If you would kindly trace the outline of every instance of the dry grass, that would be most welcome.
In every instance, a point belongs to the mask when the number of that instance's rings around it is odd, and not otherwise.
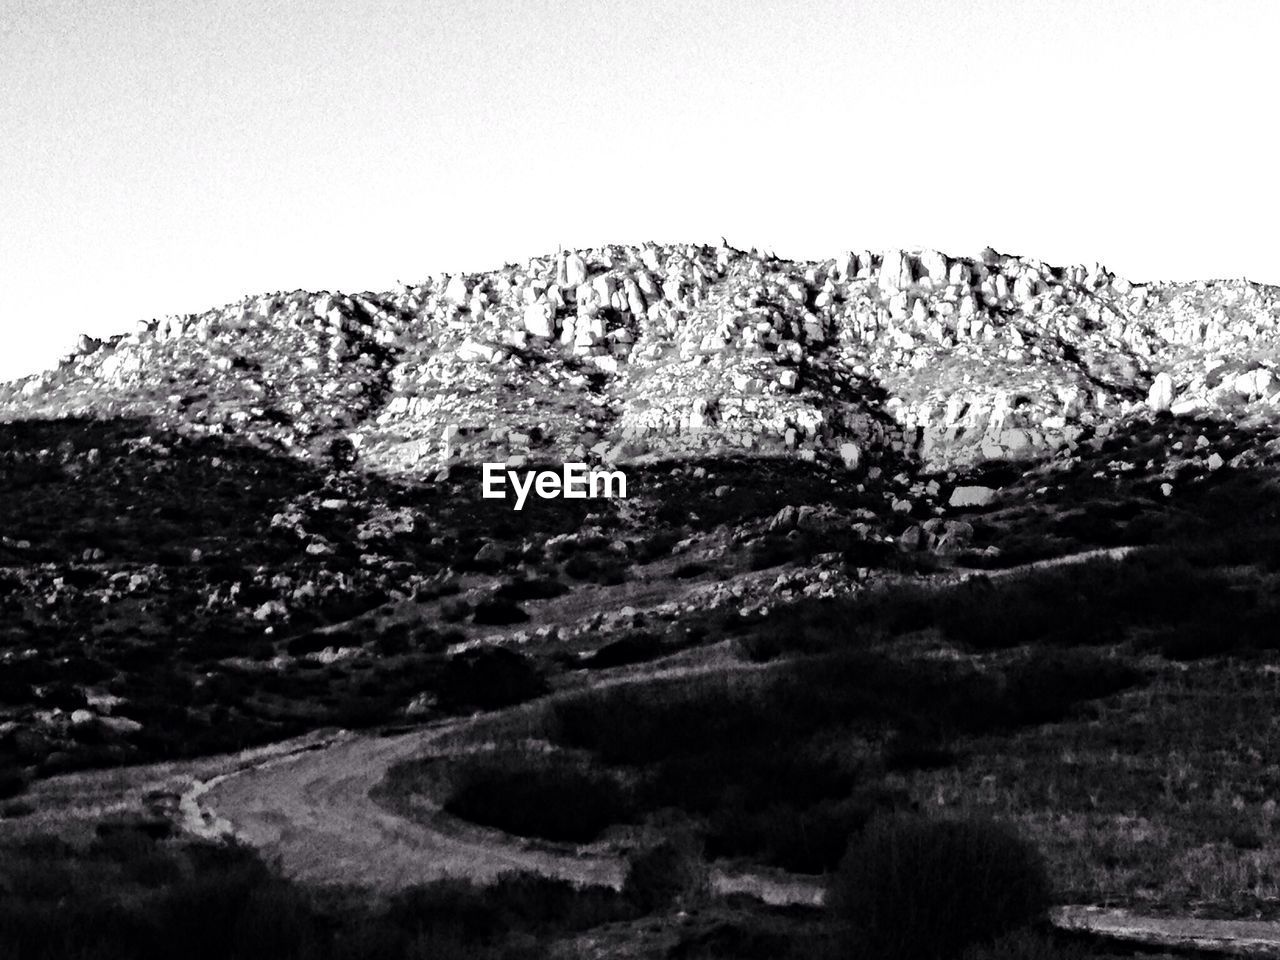
[[[1020,732],[1012,737],[974,739],[957,746],[969,756],[962,766],[911,773],[908,790],[924,808],[975,809],[1014,822],[1045,852],[1060,901],[1132,906],[1151,911],[1208,915],[1280,917],[1280,831],[1275,810],[1280,798],[1280,769],[1269,762],[1277,726],[1272,707],[1280,693],[1280,673],[1271,662],[1199,662],[1189,667],[1163,663],[1147,686],[1113,697],[1090,716]]]

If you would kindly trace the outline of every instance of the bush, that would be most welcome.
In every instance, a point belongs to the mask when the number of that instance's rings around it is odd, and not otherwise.
[[[584,666],[594,669],[598,669],[621,666],[653,660],[663,654],[663,645],[660,639],[649,634],[637,633],[604,645],[582,661]]]
[[[1046,933],[1023,930],[1002,937],[991,943],[985,943],[972,947],[963,954],[963,960],[1089,960],[1096,954],[1079,941],[1060,942],[1062,938],[1056,938]]]
[[[439,696],[442,704],[456,709],[469,708],[493,709],[524,701],[540,695],[546,691],[546,685],[530,658],[505,648],[483,648],[470,650],[449,659],[440,678]]]
[[[1098,657],[1082,651],[1037,651],[1029,658],[1014,664],[1008,669],[1006,686],[1002,698],[1009,726],[1014,727],[1059,721],[1068,715],[1076,704],[1107,697],[1135,685],[1141,678],[1140,672],[1131,665],[1117,659]]]
[[[27,779],[21,768],[7,766],[0,766],[0,800],[10,799],[23,793],[27,786]]]
[[[665,841],[630,856],[622,893],[637,909],[646,914],[675,905],[684,906],[706,893],[709,885],[708,873],[699,851],[691,840],[686,838],[674,841]]]
[[[24,800],[15,800],[0,807],[0,818],[7,819],[16,819],[31,815],[36,811],[36,807],[32,804]]]
[[[498,626],[526,622],[530,619],[528,614],[520,608],[518,604],[508,600],[495,597],[480,601],[475,607],[472,618],[474,623],[480,625],[494,625]]]
[[[592,769],[582,762],[562,755],[508,753],[480,759],[464,767],[457,776],[455,788],[443,807],[447,812],[475,823],[494,827],[516,835],[577,843],[591,842],[608,826],[628,820],[631,812],[624,792],[613,777]]]
[[[489,886],[478,886],[464,880],[448,879],[412,887],[394,895],[385,916],[386,926],[416,941],[430,940],[458,945],[460,957],[484,956],[478,951],[514,934],[545,934],[586,929],[607,922],[632,918],[634,911],[616,891],[597,887],[577,887],[568,881],[512,872],[499,877]]]
[[[930,821],[918,818],[897,816],[877,819],[850,846],[833,881],[831,905],[854,951],[886,960],[946,960],[960,956],[967,947],[984,943],[1043,919],[1051,900],[1045,867],[1038,853],[1006,828],[986,821]]]
[[[581,580],[591,579],[597,568],[597,563],[595,559],[580,553],[574,553],[564,564],[563,569],[565,574],[574,579]]]
[[[672,573],[672,577],[676,579],[689,579],[697,577],[708,572],[710,568],[705,564],[697,562],[687,562],[676,567]]]

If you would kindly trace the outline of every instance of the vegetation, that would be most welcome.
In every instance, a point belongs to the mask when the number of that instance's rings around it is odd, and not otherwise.
[[[891,778],[906,770],[946,768],[960,759],[954,747],[961,737],[1019,729],[1067,717],[1080,704],[1130,687],[1140,675],[1125,662],[1076,651],[1043,651],[1011,661],[995,675],[953,661],[910,662],[866,650],[797,661],[768,672],[619,686],[556,699],[547,707],[547,734],[562,751],[504,749],[454,764],[445,808],[457,816],[523,836],[588,843],[610,825],[661,818],[676,809],[687,819],[708,857],[748,860],[812,874],[834,869],[847,839],[877,814],[907,806],[907,795]],[[437,790],[434,771],[411,763],[393,770],[392,787],[401,793]]]
[[[562,754],[506,753],[501,759],[485,758],[483,762],[465,762],[451,773],[452,787],[445,805],[446,811],[462,818],[518,835],[579,843],[594,841],[608,825],[626,822],[632,816],[628,798],[614,777]]]
[[[845,935],[854,953],[889,960],[946,960],[958,957],[967,946],[985,943],[1044,919],[1051,900],[1046,868],[1037,853],[1003,826],[974,820],[932,821],[904,816],[875,819],[849,847],[835,876],[831,890],[832,912],[846,927]]]
[[[0,858],[0,953],[8,960],[64,960],[71,957],[99,960],[150,960],[180,956],[206,960],[255,960],[261,958],[311,960],[419,960],[426,957],[509,958],[530,956],[532,942],[642,915],[639,906],[621,894],[527,875],[507,875],[486,888],[448,880],[404,890],[382,909],[357,902],[345,903],[287,882],[248,849],[235,845],[160,841],[139,830],[114,831],[83,848],[42,836],[4,846]]]

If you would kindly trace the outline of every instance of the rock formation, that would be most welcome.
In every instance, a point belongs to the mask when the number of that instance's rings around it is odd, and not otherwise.
[[[188,433],[239,434],[294,451],[347,440],[367,465],[394,472],[434,472],[451,461],[531,455],[601,461],[732,452],[823,460],[855,471],[889,450],[934,469],[993,459],[1022,459],[1072,445],[1101,424],[1139,409],[1183,415],[1241,403],[1262,417],[1274,413],[1280,393],[1273,371],[1280,301],[1274,288],[1241,281],[1133,285],[1097,265],[1058,267],[988,249],[974,259],[930,251],[847,252],[828,260],[803,262],[720,246],[648,245],[567,251],[481,274],[435,275],[416,285],[385,293],[272,292],[196,315],[167,317],[103,342],[85,335],[58,369],[0,387],[0,418],[79,413],[143,414]]]

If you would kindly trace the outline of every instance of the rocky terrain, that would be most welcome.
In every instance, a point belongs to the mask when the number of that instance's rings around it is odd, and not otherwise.
[[[1134,285],[1098,265],[1061,268],[987,249],[975,260],[929,251],[850,252],[823,262],[796,262],[729,246],[649,245],[563,252],[481,274],[440,275],[391,293],[266,293],[196,315],[167,317],[103,342],[86,336],[56,369],[0,387],[0,469],[6,492],[0,544],[4,679],[0,726],[29,770],[230,747],[332,721],[346,725],[426,710],[440,650],[496,639],[598,642],[614,632],[682,622],[690,611],[761,608],[781,597],[845,593],[901,552],[991,566],[1151,537],[1152,521],[1207,477],[1275,462],[1277,290],[1243,281]],[[498,460],[513,468],[577,460],[629,470],[632,495],[625,501],[542,501],[522,513],[479,498],[478,463]],[[278,679],[298,661],[315,669],[298,690]],[[171,658],[160,671],[147,658],[159,643]]]
[[[1268,415],[1280,393],[1272,368],[1279,303],[1275,289],[1245,281],[1134,284],[1096,265],[1061,268],[988,249],[972,260],[930,251],[851,252],[823,262],[795,262],[731,246],[652,245],[565,252],[486,273],[445,275],[385,293],[271,292],[199,314],[140,323],[138,331],[102,342],[85,336],[56,370],[11,384],[0,395],[0,412],[6,419],[77,415],[147,417],[186,436],[239,436],[290,452],[348,448],[372,469],[430,477],[453,462],[516,458],[633,461],[638,458],[738,453],[871,465],[883,454],[904,455],[933,470],[995,458],[1027,459],[1070,446],[1139,408],[1182,415],[1228,411],[1234,419]]]
[[[344,865],[376,888],[435,876],[422,850],[471,850],[484,880],[504,863],[561,865],[543,872],[580,880],[581,844],[546,858],[486,827],[477,841],[448,806],[474,772],[445,751],[413,761],[442,731],[474,739],[473,713],[522,718],[512,768],[553,780],[539,757],[588,754],[628,785],[729,761],[710,755],[609,760],[622,747],[558,728],[582,690],[602,695],[617,669],[698,720],[707,691],[655,683],[687,676],[725,684],[729,714],[707,721],[767,742],[731,791],[813,778],[816,794],[774,798],[770,813],[703,796],[689,812],[727,875],[809,892],[873,810],[1001,804],[1050,854],[1074,901],[1274,918],[1271,787],[1226,764],[1212,798],[1182,798],[1165,778],[1161,856],[1183,873],[1155,880],[1134,864],[1129,813],[1044,816],[1041,801],[1009,785],[1001,738],[1065,737],[1061,756],[1084,756],[1125,787],[1151,759],[1138,744],[1139,717],[1177,728],[1179,698],[1223,681],[1184,665],[1217,656],[1244,658],[1231,704],[1269,691],[1280,561],[1275,510],[1280,442],[1279,291],[1246,281],[1132,284],[1098,265],[1061,268],[988,249],[975,259],[899,249],[803,263],[727,246],[649,245],[563,252],[480,274],[440,275],[389,293],[269,292],[196,315],[164,318],[103,342],[86,336],[57,368],[0,388],[0,838],[131,806],[202,832],[257,840],[313,882],[343,858],[313,837],[324,825],[369,821],[369,846],[396,837],[398,859]],[[495,461],[518,471],[576,461],[626,471],[626,499],[500,501],[482,498],[480,464]],[[591,850],[614,886],[673,798],[640,793]],[[194,757],[253,757],[255,748],[318,736],[304,790],[281,768],[208,761],[236,777],[208,786]],[[794,707],[792,664],[826,714],[759,730],[742,703],[775,696],[783,717]],[[1225,863],[1254,877],[1246,895],[1213,888],[1212,873]],[[97,770],[148,763],[147,791]],[[860,684],[879,671],[910,709]],[[601,698],[591,709],[643,712],[643,702]],[[1219,808],[1253,812],[1244,840]],[[1244,743],[1267,734],[1214,712]],[[1106,854],[1082,867],[1078,830]],[[1059,662],[1058,646],[1102,651]],[[867,695],[868,715],[848,716],[846,703]],[[427,807],[433,820],[409,828],[404,818]],[[802,837],[770,833],[792,816]],[[848,741],[831,760],[832,724]],[[1177,859],[1199,842],[1209,860]],[[1074,795],[1052,778],[1045,796]]]

